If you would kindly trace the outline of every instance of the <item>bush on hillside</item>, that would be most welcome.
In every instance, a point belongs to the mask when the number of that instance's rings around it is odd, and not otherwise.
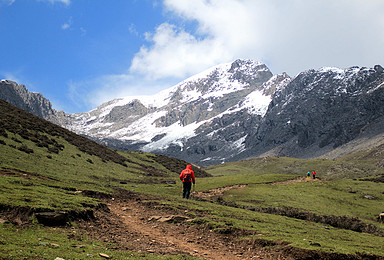
[[[34,150],[29,148],[25,145],[23,145],[19,147],[18,150],[22,151],[28,154],[33,153],[34,153]]]
[[[77,147],[80,151],[97,156],[106,161],[111,161],[126,166],[127,159],[113,150],[99,144],[85,137],[76,134],[57,125],[51,123],[16,107],[0,99],[0,109],[3,113],[0,113],[0,136],[8,137],[7,131],[18,135],[24,139],[34,141],[37,146],[49,148],[56,153],[58,150],[62,150],[64,146],[60,144],[53,138],[49,138],[48,136],[58,137],[62,137],[68,142]],[[21,143],[16,137],[14,141]]]

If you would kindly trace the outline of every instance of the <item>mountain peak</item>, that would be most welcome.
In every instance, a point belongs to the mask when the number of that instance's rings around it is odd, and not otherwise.
[[[125,150],[139,150],[159,153],[206,165],[220,163],[224,161],[241,159],[264,154],[282,156],[293,156],[304,158],[319,156],[354,139],[368,130],[384,121],[384,107],[382,99],[384,88],[384,69],[377,64],[374,68],[352,67],[344,69],[329,67],[304,71],[292,79],[285,73],[274,76],[266,65],[256,61],[239,59],[229,63],[224,63],[210,68],[154,95],[118,98],[110,101],[87,113],[60,116],[41,95],[26,91],[24,86],[4,80],[0,81],[0,94],[22,101],[24,105],[32,103],[44,108],[49,112],[42,115],[45,119],[55,120],[67,128],[77,133],[86,135],[113,148]],[[376,129],[377,133],[383,130]]]
[[[228,117],[233,117],[237,120],[250,114],[260,117],[264,115],[275,90],[280,88],[287,76],[274,76],[265,64],[257,61],[239,59],[229,63],[224,63],[210,68],[152,96],[141,96],[120,98],[106,103],[89,113],[77,114],[75,119],[67,127],[78,133],[89,135],[95,138],[119,140],[127,144],[138,146],[143,150],[150,151],[164,151],[172,147],[176,149],[188,149],[184,144],[198,136],[202,139],[207,138],[208,132],[212,132],[217,120]],[[244,132],[235,140],[222,142],[214,146],[238,146],[239,140],[245,136]]]

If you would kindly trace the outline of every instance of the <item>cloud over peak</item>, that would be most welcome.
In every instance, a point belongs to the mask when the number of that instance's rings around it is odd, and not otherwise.
[[[212,38],[208,37],[201,39],[187,32],[181,28],[168,23],[164,23],[156,28],[155,33],[146,33],[146,40],[152,45],[148,46],[142,46],[140,50],[135,56],[132,61],[132,65],[130,69],[131,73],[138,73],[146,75],[149,78],[156,79],[170,77],[174,77],[181,78],[199,71],[203,67],[211,66],[214,63],[220,62],[223,59],[231,57],[220,42]]]
[[[139,36],[144,40],[131,60],[131,64],[125,75],[106,75],[108,85],[92,82],[96,99],[91,103],[95,104],[106,101],[117,93],[131,95],[138,89],[142,92],[154,92],[171,86],[175,83],[215,65],[243,58],[264,62],[274,74],[286,72],[291,76],[308,69],[328,66],[344,68],[356,65],[361,66],[371,66],[382,63],[384,59],[382,48],[384,44],[384,0],[320,0],[186,0],[162,0],[164,21],[149,31]],[[138,31],[132,23],[127,33],[138,38]],[[116,86],[114,92],[110,92],[110,86]]]
[[[164,0],[164,8],[182,21],[174,25],[168,22],[159,25],[154,32],[146,34],[147,44],[143,45],[132,61],[131,72],[140,73],[153,78],[172,77],[181,77],[196,73],[209,66],[239,58],[249,58],[264,61],[279,73],[286,70],[292,75],[304,69],[325,66],[340,66],[367,65],[375,60],[380,60],[370,49],[384,44],[384,35],[373,32],[384,31],[384,19],[380,12],[384,11],[384,2],[379,0],[366,1],[362,0],[324,0],[320,1],[302,0],[273,0],[269,1],[257,0],[196,0],[192,1],[184,0]],[[195,31],[186,31],[183,27],[186,21],[197,23]],[[380,58],[384,60],[384,53],[379,53]]]

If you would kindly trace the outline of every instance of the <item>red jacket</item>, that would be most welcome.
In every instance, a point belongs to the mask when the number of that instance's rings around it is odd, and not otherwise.
[[[183,182],[193,182],[191,183],[195,184],[195,176],[191,165],[187,165],[186,169],[183,170],[180,175],[180,180]],[[185,178],[185,175],[189,173],[190,177],[191,178]]]

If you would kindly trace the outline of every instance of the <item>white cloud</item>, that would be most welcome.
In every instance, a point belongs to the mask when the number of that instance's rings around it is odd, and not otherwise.
[[[71,2],[71,0],[38,0],[36,1],[43,2],[48,2],[52,4],[58,3],[62,3],[66,5],[67,6],[69,6]],[[9,6],[13,4],[16,0],[0,0],[0,5],[3,4],[5,4]]]
[[[139,36],[139,34],[136,28],[135,24],[131,23],[131,24],[128,29],[131,34],[135,36]]]
[[[87,34],[87,30],[85,28],[81,27],[80,28],[81,36],[85,36]]]
[[[74,103],[77,108],[71,108],[78,111],[82,111],[97,107],[103,103],[119,97],[147,95],[151,95],[171,86],[174,84],[167,81],[157,81],[147,80],[126,74],[120,74],[116,75],[105,75],[97,78],[81,81],[68,83],[69,89],[68,98]]]
[[[153,44],[149,47],[143,46],[132,61],[132,65],[130,69],[130,73],[141,73],[152,79],[156,79],[168,77],[173,77],[182,78],[186,76],[200,71],[202,67],[206,67],[219,62],[230,57],[229,53],[225,49],[220,42],[208,37],[204,39],[199,39],[195,36],[184,31],[171,24],[163,23],[156,30],[154,34],[147,33],[146,37],[147,41]]]
[[[16,1],[14,0],[0,0],[0,5],[5,5],[10,6]]]
[[[5,79],[16,82],[19,84],[25,84],[21,77],[17,74],[19,74],[19,72],[13,73],[15,72],[0,72],[1,74],[4,78]]]
[[[66,30],[70,29],[71,25],[72,27],[73,22],[73,18],[71,17],[70,17],[67,22],[62,25],[61,28],[62,30]]]
[[[66,30],[70,28],[70,24],[66,23],[65,23],[60,27],[64,30]]]
[[[356,65],[371,67],[384,62],[384,1],[380,0],[223,0],[163,0],[163,5],[169,20],[159,25],[152,31],[145,34],[145,42],[134,56],[129,71],[126,75],[109,75],[91,82],[83,83],[87,91],[78,96],[90,98],[93,106],[105,101],[121,96],[142,94],[146,91],[152,94],[177,82],[176,79],[182,80],[211,66],[241,58],[253,59],[266,63],[273,73],[287,72],[292,76],[304,70],[326,66],[334,66],[343,68]],[[132,24],[129,30],[132,35],[137,31]],[[172,79],[173,83],[166,83],[166,79]],[[81,84],[77,84],[77,90],[81,89]]]
[[[72,0],[37,0],[43,2],[48,2],[52,4],[58,3],[62,3],[68,6],[70,5],[71,1]]]
[[[384,60],[384,53],[379,51],[384,42],[384,17],[384,1],[378,0],[324,0],[320,1],[312,0],[196,0],[164,0],[164,5],[168,12],[179,17],[184,21],[193,21],[197,23],[197,29],[193,32],[188,32],[182,28],[183,22],[178,25],[164,23],[157,27],[154,33],[149,33],[147,37],[147,44],[143,46],[133,59],[131,69],[131,73],[142,73],[148,77],[157,78],[174,76],[181,77],[196,73],[211,65],[237,58],[250,58],[265,62],[276,74],[285,71],[294,74],[302,70],[324,66],[337,66],[346,67],[356,65],[371,66]]]

